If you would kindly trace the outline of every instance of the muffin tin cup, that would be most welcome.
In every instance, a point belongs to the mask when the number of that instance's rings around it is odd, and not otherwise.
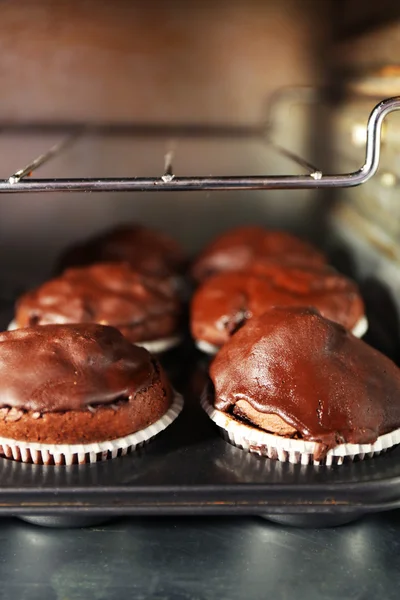
[[[214,408],[211,400],[212,394],[208,385],[201,395],[201,405],[210,418],[218,427],[223,438],[231,444],[248,452],[253,453],[272,459],[295,464],[322,466],[340,465],[347,461],[361,460],[375,456],[387,450],[400,443],[400,428],[381,436],[372,444],[342,444],[328,451],[327,455],[321,460],[316,460],[315,456],[318,455],[318,444],[314,442],[288,438],[268,433],[239,421],[230,415]]]
[[[179,415],[183,407],[183,397],[175,391],[173,401],[167,412],[158,420],[144,429],[124,437],[108,441],[85,444],[44,444],[32,442],[26,442],[0,437],[0,456],[26,463],[46,465],[65,465],[95,463],[111,459],[128,454],[148,443],[171,424]]]
[[[359,320],[356,324],[351,331],[354,336],[358,338],[361,338],[367,333],[369,324],[366,316],[364,314]],[[219,347],[204,340],[196,340],[195,343],[197,348],[202,352],[206,354],[213,355],[217,354],[220,348]]]
[[[177,335],[169,337],[146,341],[141,341],[135,342],[135,345],[139,346],[144,348],[153,354],[161,354],[170,350],[178,346],[182,343],[183,339],[182,335]],[[8,331],[13,331],[18,329],[15,319],[8,324]]]

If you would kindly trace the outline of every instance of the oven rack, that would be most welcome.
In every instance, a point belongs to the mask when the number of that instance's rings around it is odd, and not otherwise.
[[[30,177],[33,172],[59,154],[67,147],[85,134],[153,135],[158,134],[188,136],[212,136],[265,138],[266,127],[183,126],[177,128],[159,127],[155,125],[113,126],[77,128],[64,140],[57,144],[6,179],[0,181],[0,193],[63,192],[123,192],[186,191],[212,191],[337,188],[358,186],[368,181],[376,172],[379,165],[382,123],[389,113],[400,110],[400,96],[386,99],[376,105],[370,114],[366,129],[366,148],[364,165],[356,171],[343,174],[326,174],[289,150],[273,144],[273,148],[309,172],[300,175],[180,177],[174,174],[172,166],[172,155],[167,153],[164,173],[159,177],[87,178],[34,179]],[[35,126],[3,126],[1,131],[33,131]],[[51,126],[38,128],[42,133],[53,132],[55,128]],[[66,129],[60,125],[59,129]]]

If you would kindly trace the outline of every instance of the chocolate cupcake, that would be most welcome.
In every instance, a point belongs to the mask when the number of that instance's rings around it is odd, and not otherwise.
[[[68,250],[61,258],[58,265],[58,273],[68,267],[83,266],[101,262],[126,262],[135,270],[148,276],[160,278],[166,278],[181,275],[186,267],[186,258],[182,249],[176,241],[161,232],[136,224],[120,226],[110,231],[105,232]]]
[[[191,328],[192,334],[199,348],[208,353],[214,353],[227,342],[231,335],[252,318],[260,316],[273,307],[314,307],[325,317],[342,325],[359,338],[366,332],[367,326],[364,305],[356,284],[327,266],[314,267],[289,266],[284,262],[255,262],[248,272],[232,272],[218,274],[206,280],[196,291],[192,301],[191,314]]]
[[[324,264],[326,260],[322,253],[310,244],[289,233],[280,231],[269,231],[259,226],[245,226],[231,230],[220,236],[206,247],[192,265],[191,273],[194,280],[200,282],[217,273],[230,271],[245,270],[251,266],[255,259],[283,259],[290,265],[301,265],[312,266]]]
[[[218,354],[211,365],[210,374],[214,389],[214,398],[204,394],[202,405],[230,442],[248,451],[279,460],[305,464],[323,464],[342,463],[345,457],[351,459],[371,456],[400,443],[400,369],[386,357],[349,333],[342,326],[324,318],[316,310],[295,308],[287,309],[276,308],[261,317],[253,319],[231,338]]]
[[[154,352],[161,352],[179,344],[181,339],[182,311],[180,296],[170,281],[146,276],[134,270],[126,263],[105,263],[91,266],[67,270],[59,277],[45,283],[38,288],[23,295],[16,303],[15,318],[13,326],[18,328],[38,325],[74,323],[98,323],[117,327],[127,339]]]
[[[124,454],[149,440],[170,424],[181,410],[182,400],[175,395],[159,363],[144,349],[131,345],[115,328],[91,324],[87,325],[50,325],[0,333],[0,455],[28,462],[51,464],[65,464],[94,462]]]

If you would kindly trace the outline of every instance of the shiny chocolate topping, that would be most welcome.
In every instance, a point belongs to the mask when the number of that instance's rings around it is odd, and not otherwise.
[[[215,407],[229,413],[238,400],[245,400],[258,411],[277,415],[297,430],[302,439],[318,442],[326,450],[342,443],[372,443],[381,435],[400,427],[400,369],[386,357],[348,332],[341,326],[323,318],[315,310],[294,308],[288,309],[275,308],[262,317],[249,321],[221,350],[212,363],[210,373],[215,389]]]
[[[186,261],[183,251],[177,242],[165,234],[140,225],[133,225],[119,226],[113,230],[103,233],[83,243],[71,248],[61,259],[57,271],[61,271],[68,267],[88,265],[99,262],[127,262],[136,270],[147,275],[159,277],[167,277],[182,272]]]
[[[364,314],[364,305],[355,283],[326,266],[314,267],[288,266],[286,262],[265,262],[255,261],[247,272],[232,272],[218,274],[206,280],[197,290],[192,301],[191,324],[194,339],[203,340],[218,346],[224,344],[232,334],[249,319],[262,315],[274,306],[287,307],[314,307],[325,317],[341,324],[347,329],[352,329]]]
[[[90,325],[48,325],[0,333],[0,408],[8,407],[43,413],[73,410],[85,410],[90,405],[106,405],[122,399],[129,399],[139,392],[151,386],[158,376],[150,354],[144,349],[132,345],[115,328],[89,324]]]
[[[180,313],[180,302],[177,292],[170,281],[147,277],[133,270],[125,263],[104,263],[82,268],[68,269],[58,278],[48,281],[38,288],[23,295],[16,303],[16,320],[19,327],[41,324],[95,322],[106,325],[120,326],[140,324],[163,315]]]
[[[285,259],[288,264],[295,265],[320,265],[326,262],[325,256],[310,244],[289,233],[280,231],[270,231],[258,226],[246,226],[231,230],[220,236],[213,242],[207,246],[194,263],[192,267],[192,275],[195,280],[202,281],[214,274],[221,272],[243,270],[249,268],[255,259],[259,258],[264,260],[280,258]]]

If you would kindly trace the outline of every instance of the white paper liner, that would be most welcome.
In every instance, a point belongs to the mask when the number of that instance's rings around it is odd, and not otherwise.
[[[138,341],[133,344],[144,348],[153,354],[160,354],[169,350],[181,344],[182,340],[183,339],[181,335],[176,335],[165,338],[161,338],[156,340],[144,341]],[[18,329],[16,322],[13,319],[8,326],[8,331],[12,331]]]
[[[201,351],[207,354],[211,355],[215,355],[220,349],[219,347],[212,344],[206,341],[202,340],[196,340],[195,343],[196,347]]]
[[[146,341],[140,341],[133,343],[136,345],[147,349],[150,353],[155,354],[160,354],[180,345],[182,341],[182,336],[172,336],[167,338],[163,338],[158,340]]]
[[[353,328],[352,330],[352,334],[356,337],[358,338],[362,338],[366,333],[368,329],[369,325],[366,315],[360,318],[360,319]]]
[[[354,336],[358,338],[362,338],[364,336],[368,329],[369,324],[366,316],[364,314],[359,320],[356,324],[351,331]],[[195,344],[198,349],[203,352],[210,355],[215,355],[221,348],[208,342],[203,340],[196,340]]]
[[[232,444],[248,452],[254,453],[265,457],[295,464],[322,466],[341,465],[345,458],[350,461],[361,460],[377,455],[400,443],[400,428],[381,436],[372,444],[342,444],[328,451],[326,456],[322,461],[315,460],[314,456],[318,450],[318,444],[314,442],[292,439],[268,433],[246,424],[238,421],[232,416],[214,408],[210,400],[210,389],[208,384],[201,397],[201,406],[212,420],[218,427],[223,438]]]
[[[179,415],[183,407],[183,399],[181,395],[174,391],[173,401],[167,412],[158,420],[144,429],[124,437],[108,441],[85,444],[46,444],[17,441],[12,439],[0,437],[0,455],[4,457],[27,463],[50,465],[66,465],[92,463],[103,461],[121,456],[138,449],[145,444],[149,443],[154,437],[168,427]]]

